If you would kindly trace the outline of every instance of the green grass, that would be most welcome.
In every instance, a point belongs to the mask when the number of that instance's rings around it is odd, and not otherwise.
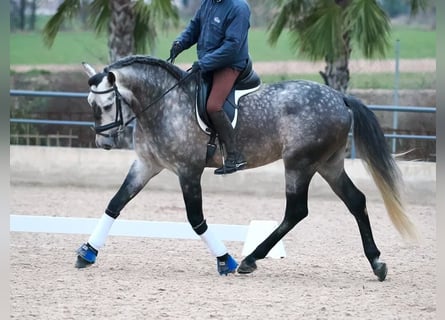
[[[44,46],[41,34],[37,33],[15,33],[10,35],[10,64],[67,64],[80,63],[85,60],[92,63],[107,63],[108,57],[106,42],[106,37],[96,37],[94,33],[88,32],[61,32],[57,37],[51,50]]]
[[[406,27],[393,27],[391,38],[389,41],[390,46],[384,58],[389,59],[395,59],[395,53],[396,43],[399,39],[400,58],[405,59],[430,58],[436,58],[436,33],[435,31]],[[297,54],[290,44],[290,36],[288,32],[283,33],[276,45],[272,48],[267,41],[267,35],[264,30],[251,30],[249,37],[249,44],[252,58],[256,61],[277,61],[300,60],[308,60],[308,58]],[[351,59],[365,59],[357,46],[353,45]],[[374,59],[381,59],[381,57],[377,57]]]
[[[81,31],[59,32],[51,50],[43,45],[42,36],[39,32],[21,33],[10,33],[10,64],[79,64],[83,61],[93,64],[108,64],[107,39],[105,35],[96,36],[93,32]],[[392,32],[391,47],[388,51],[386,59],[394,59],[396,39],[400,39],[400,58],[405,59],[430,58],[436,58],[436,32],[407,27],[395,27]],[[289,43],[289,33],[283,33],[275,47],[268,45],[266,31],[262,29],[252,29],[249,36],[250,46],[250,53],[254,62],[271,61],[306,60],[293,53]],[[384,74],[351,74],[350,88],[371,88],[394,89],[394,74],[389,72]],[[411,89],[436,88],[436,73],[401,73],[399,88]],[[168,57],[171,43],[182,29],[159,32],[156,50],[147,53],[164,59]],[[294,75],[268,75],[262,76],[263,82],[272,82],[290,79],[305,79],[322,82],[321,77],[317,74],[299,74]],[[196,59],[195,48],[191,48],[181,54],[175,62],[179,63],[190,63]],[[364,58],[356,48],[352,52],[352,59],[359,59]]]
[[[10,64],[75,64],[84,61],[91,63],[100,63],[104,64],[108,62],[107,40],[105,35],[97,36],[92,32],[83,31],[59,32],[51,50],[44,46],[41,33],[36,32],[28,33],[10,33]],[[436,31],[428,31],[406,27],[397,27],[393,29],[392,37],[390,41],[391,45],[387,53],[386,59],[393,59],[395,55],[395,48],[396,40],[400,39],[400,58],[412,59],[419,58],[436,58]],[[289,34],[284,32],[276,45],[272,48],[267,41],[267,32],[263,29],[252,29],[249,37],[250,53],[254,61],[273,61],[306,60],[296,55],[289,44]],[[164,59],[168,57],[171,43],[181,30],[170,31],[159,34],[156,50],[147,53]],[[183,53],[178,57],[177,62],[193,62],[196,58],[195,48],[191,48]],[[353,48],[352,59],[364,58],[357,48]]]
[[[395,87],[394,73],[381,73],[373,74],[352,74],[349,85],[349,89],[394,89]],[[426,72],[428,73],[401,73],[399,79],[399,89],[436,89],[436,73]],[[295,74],[291,75],[265,75],[261,76],[263,83],[269,83],[287,80],[296,80],[301,79],[315,81],[321,83],[323,83],[321,76],[317,74]]]
[[[395,27],[392,31],[392,36],[391,47],[388,51],[388,57],[392,59],[395,55],[395,45],[397,40],[399,40],[400,52],[401,58],[411,59],[422,58],[436,58],[436,30],[428,30],[403,27]]]

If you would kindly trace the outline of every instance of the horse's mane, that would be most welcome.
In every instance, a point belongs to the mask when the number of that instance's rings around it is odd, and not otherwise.
[[[173,64],[161,59],[155,58],[150,56],[140,55],[132,55],[120,59],[104,68],[104,73],[108,73],[109,69],[117,69],[132,65],[137,63],[145,65],[153,65],[158,66],[166,70],[171,74],[178,80],[184,76],[185,71]]]

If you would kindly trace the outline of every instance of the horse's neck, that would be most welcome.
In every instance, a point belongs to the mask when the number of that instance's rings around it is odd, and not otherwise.
[[[138,110],[133,110],[134,114],[144,113],[156,115],[161,108],[168,112],[169,108],[173,108],[174,105],[183,104],[182,101],[187,101],[186,105],[181,105],[181,107],[186,109],[195,103],[195,93],[196,83],[193,79],[187,80],[187,84],[182,84],[174,77],[170,75],[162,80],[158,77],[152,75],[145,81],[139,82],[132,92],[137,93],[136,99],[137,99],[140,105],[134,107]],[[190,116],[193,116],[192,108],[190,107]]]

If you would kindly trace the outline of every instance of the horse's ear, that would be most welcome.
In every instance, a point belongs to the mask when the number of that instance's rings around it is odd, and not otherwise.
[[[92,66],[85,62],[82,62],[83,68],[84,66],[85,71],[89,77],[91,77],[97,74],[97,73]]]
[[[112,72],[108,72],[107,77],[108,82],[109,80],[110,85],[114,85],[114,84],[116,81],[116,77],[114,73]]]

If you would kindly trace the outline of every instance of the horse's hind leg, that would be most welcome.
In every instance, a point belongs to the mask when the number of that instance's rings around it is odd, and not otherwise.
[[[202,204],[201,175],[203,170],[194,174],[189,173],[180,175],[180,183],[185,204],[188,221],[197,235],[204,241],[212,254],[217,260],[217,270],[220,275],[225,275],[235,272],[238,264],[228,252],[227,249],[221,240],[217,238],[207,224],[203,214]]]
[[[367,212],[365,195],[354,185],[344,170],[343,165],[343,161],[340,163],[334,166],[323,167],[319,172],[322,177],[327,181],[335,193],[339,196],[356,219],[360,233],[365,254],[372,268],[374,273],[378,278],[381,281],[385,280],[387,273],[387,265],[379,260],[380,252],[377,247],[374,240],[371,228],[369,217]]]
[[[310,167],[297,170],[286,168],[286,205],[284,219],[276,229],[260,244],[256,248],[252,253],[245,257],[237,271],[243,274],[251,273],[257,268],[256,264],[256,260],[265,258],[270,250],[299,222],[305,218],[308,214],[308,209],[307,205],[309,184],[314,173],[311,171]]]
[[[100,219],[93,232],[90,236],[87,243],[83,244],[77,251],[77,258],[75,266],[78,268],[83,268],[95,263],[98,251],[103,246],[111,228],[115,220],[119,215],[121,211],[129,201],[135,197],[143,188],[151,178],[160,172],[162,168],[156,168],[152,166],[148,166],[136,159],[133,163],[123,183],[108,205],[104,213]]]

